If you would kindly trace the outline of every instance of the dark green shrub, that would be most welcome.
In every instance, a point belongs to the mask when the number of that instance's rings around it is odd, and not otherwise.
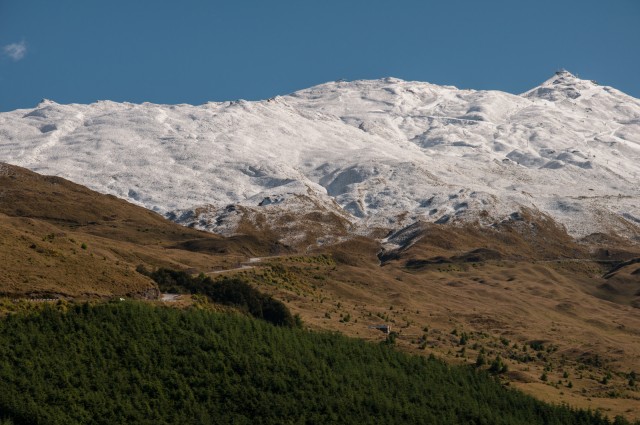
[[[286,305],[270,296],[261,292],[243,280],[236,278],[224,278],[218,281],[214,281],[202,273],[195,277],[183,271],[161,268],[153,272],[149,272],[142,266],[138,266],[137,271],[150,277],[158,284],[161,292],[178,293],[187,293],[205,296],[212,301],[221,304],[233,306],[257,318],[267,321],[276,325],[294,327],[297,323],[301,323],[301,320],[296,321]]]

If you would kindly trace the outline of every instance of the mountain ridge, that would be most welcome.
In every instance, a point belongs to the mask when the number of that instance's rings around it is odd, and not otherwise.
[[[539,86],[520,95],[491,91],[460,90],[454,87],[391,79],[330,82],[263,101],[212,102],[198,106],[117,103],[103,100],[89,105],[60,105],[46,100],[32,110],[20,110],[0,114],[0,149],[2,160],[46,174],[56,174],[104,193],[112,194],[166,215],[183,224],[227,235],[237,233],[239,223],[228,210],[235,207],[252,222],[264,220],[290,242],[313,239],[304,228],[286,229],[277,223],[279,216],[302,210],[334,217],[337,224],[315,239],[323,239],[330,233],[364,234],[395,231],[422,220],[441,224],[459,222],[492,225],[525,208],[554,218],[576,239],[601,231],[638,241],[640,217],[638,180],[640,151],[640,101],[618,91],[561,71]]]

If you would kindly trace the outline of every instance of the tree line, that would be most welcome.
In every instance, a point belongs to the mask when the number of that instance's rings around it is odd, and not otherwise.
[[[161,268],[154,271],[149,271],[139,265],[137,271],[146,275],[155,281],[162,292],[175,293],[186,293],[206,296],[210,300],[217,303],[233,306],[255,317],[279,326],[287,326],[291,327],[300,325],[300,319],[293,316],[286,305],[270,296],[261,292],[242,279],[237,278],[223,277],[215,281],[202,273],[195,277],[183,271]]]

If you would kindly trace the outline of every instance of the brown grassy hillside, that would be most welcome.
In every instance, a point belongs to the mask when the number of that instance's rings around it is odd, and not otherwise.
[[[329,247],[295,253],[292,247],[280,244],[278,234],[267,226],[244,222],[241,235],[225,238],[176,225],[154,213],[110,196],[102,195],[59,178],[41,176],[23,169],[5,165],[0,168],[0,291],[8,296],[27,298],[37,296],[91,297],[124,295],[154,298],[155,284],[134,271],[140,263],[149,268],[162,266],[211,273],[212,278],[236,274],[286,302],[311,328],[336,331],[372,341],[385,341],[386,335],[370,326],[388,324],[398,335],[395,343],[402,349],[419,354],[433,353],[452,362],[474,364],[481,353],[486,359],[485,369],[499,356],[508,369],[499,375],[502,381],[550,401],[603,410],[605,414],[640,419],[640,386],[628,378],[631,370],[640,375],[640,248],[627,240],[597,234],[578,243],[551,220],[526,211],[492,227],[471,226],[459,227],[419,223],[390,237],[383,251],[378,241],[360,236]],[[263,257],[249,263],[248,257]]]
[[[640,373],[640,309],[636,308],[640,280],[637,245],[620,240],[588,244],[575,241],[549,219],[525,213],[521,216],[492,227],[457,227],[419,224],[402,235],[391,235],[397,249],[382,251],[378,242],[365,238],[356,238],[309,255],[271,257],[250,265],[252,269],[228,272],[246,278],[285,301],[312,327],[332,330],[374,341],[384,341],[386,335],[370,326],[386,324],[399,334],[395,343],[403,349],[420,354],[434,353],[453,362],[474,364],[481,353],[486,359],[485,369],[499,356],[509,370],[499,375],[503,381],[549,401],[599,409],[612,417],[618,414],[640,419],[640,387],[629,379],[629,372]]]
[[[19,167],[2,164],[0,171],[0,250],[3,268],[0,278],[0,293],[13,296],[102,296],[125,295],[152,297],[156,295],[155,286],[149,279],[135,272],[135,267],[140,264],[188,269],[211,270],[231,267],[246,256],[267,254],[270,249],[267,243],[248,237],[225,238],[177,225],[150,211],[109,195],[104,195],[57,177],[42,176]]]

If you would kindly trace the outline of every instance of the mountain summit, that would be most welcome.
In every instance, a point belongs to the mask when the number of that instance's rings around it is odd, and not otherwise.
[[[541,85],[523,94],[530,99],[538,98],[556,102],[567,99],[577,99],[586,93],[591,95],[598,84],[593,81],[582,80],[565,70],[559,70],[553,77],[546,81]]]
[[[238,101],[209,103],[198,106],[117,103],[106,101],[85,105],[43,102],[33,109],[0,113],[0,160],[44,173],[59,175],[99,191],[119,196],[168,216],[181,223],[224,233],[237,233],[247,220],[255,225],[257,217],[282,230],[300,217],[314,221],[314,235],[321,241],[324,233],[366,233],[374,229],[397,230],[419,221],[441,223],[476,222],[483,226],[498,222],[524,209],[552,217],[577,238],[597,232],[614,233],[632,239],[640,235],[640,101],[616,90],[561,71],[539,86],[519,96],[497,91],[479,91],[394,79],[331,82],[263,101]],[[295,219],[282,221],[283,213]]]

